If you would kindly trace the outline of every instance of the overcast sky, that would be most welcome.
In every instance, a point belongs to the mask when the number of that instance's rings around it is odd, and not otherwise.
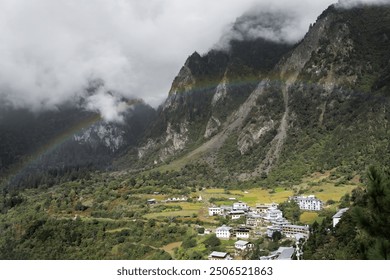
[[[173,79],[189,55],[193,52],[205,53],[218,42],[220,37],[237,18],[255,5],[260,5],[261,9],[288,10],[296,14],[298,22],[294,23],[294,38],[298,39],[304,35],[309,26],[326,7],[335,0],[185,0],[0,0],[0,96],[10,104],[34,109],[49,108],[76,96],[80,96],[90,80],[99,78],[105,81],[105,89],[119,91],[129,97],[140,97],[153,106],[157,106],[166,98]],[[89,101],[103,104],[107,96],[100,92]],[[88,108],[99,110],[99,105],[89,104]],[[115,105],[116,100],[107,100]]]

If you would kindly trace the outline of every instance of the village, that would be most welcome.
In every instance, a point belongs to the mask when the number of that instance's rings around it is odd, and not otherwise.
[[[279,210],[277,203],[265,204],[256,204],[255,208],[249,207],[245,202],[237,201],[231,206],[209,207],[209,216],[222,216],[229,217],[232,221],[245,217],[245,224],[234,227],[226,225],[217,228],[215,232],[217,238],[222,239],[237,239],[234,245],[235,250],[233,254],[230,252],[212,252],[207,259],[212,260],[231,260],[249,250],[253,249],[253,244],[250,240],[259,235],[264,235],[272,240],[276,233],[295,242],[295,246],[285,247],[279,247],[277,251],[272,252],[267,256],[260,257],[261,260],[290,260],[295,256],[298,260],[302,254],[302,248],[301,246],[310,235],[310,229],[309,225],[295,225],[283,217],[283,212]],[[290,197],[289,201],[293,201],[297,203],[300,210],[311,211],[321,211],[324,203],[313,195],[307,196],[296,196]],[[342,208],[333,217],[333,227],[335,227],[344,213],[349,209],[347,208]]]
[[[226,251],[213,251],[206,257],[210,260],[230,260],[241,259],[254,249],[254,242],[261,237],[271,240],[278,239],[282,239],[288,242],[289,246],[281,246],[267,255],[259,258],[261,260],[283,260],[300,259],[303,253],[302,250],[303,245],[310,235],[310,225],[295,224],[284,217],[284,213],[279,207],[279,203],[256,203],[255,206],[250,206],[246,203],[238,200],[234,197],[230,197],[228,205],[211,203],[208,208],[208,217],[220,219],[226,222],[223,225],[215,227],[205,227],[201,235],[207,235],[214,234],[220,241],[230,241],[234,240],[234,247]],[[301,211],[310,212],[316,212],[321,211],[324,207],[324,202],[313,195],[306,196],[290,196],[287,202],[296,203]],[[189,199],[184,196],[165,199],[159,202],[165,203],[185,202]],[[347,208],[342,208],[333,217],[333,227],[335,227],[343,214],[349,209]],[[153,205],[158,203],[157,199],[148,199],[147,204]],[[202,197],[198,197],[197,201],[202,203]]]

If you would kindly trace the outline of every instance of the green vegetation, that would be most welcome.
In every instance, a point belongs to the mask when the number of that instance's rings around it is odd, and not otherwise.
[[[368,174],[368,186],[364,188],[358,188],[354,190],[351,196],[351,205],[349,211],[345,213],[340,221],[335,228],[332,228],[332,221],[330,216],[323,220],[321,224],[313,223],[311,231],[312,233],[304,248],[304,259],[390,259],[390,225],[389,221],[390,205],[390,174],[388,170],[383,170],[376,168],[371,168]]]
[[[45,187],[28,189],[18,192],[3,192],[0,198],[0,232],[0,259],[167,259],[171,258],[182,259],[204,259],[214,250],[224,250],[233,251],[234,240],[218,242],[214,235],[204,235],[205,228],[215,229],[220,224],[243,224],[243,220],[232,221],[218,217],[208,217],[208,208],[212,203],[229,205],[238,200],[246,202],[252,207],[259,203],[284,202],[299,189],[310,194],[316,191],[322,194],[337,188],[337,196],[331,196],[335,201],[333,206],[348,203],[351,185],[341,185],[336,188],[337,178],[333,182],[328,171],[328,177],[316,177],[308,178],[306,183],[296,186],[292,189],[281,187],[270,189],[256,187],[252,184],[246,189],[234,189],[236,184],[230,185],[225,181],[220,182],[213,175],[212,170],[205,165],[187,165],[184,169],[162,173],[154,171],[138,174],[90,173],[90,177],[66,181],[49,188]],[[264,241],[261,246],[261,255],[277,246],[275,242]],[[286,203],[285,213],[299,219],[293,207],[287,210],[290,205]],[[188,201],[161,202],[168,199],[185,197]],[[146,203],[151,198],[156,199],[156,204]],[[324,219],[325,211],[316,220]],[[210,188],[213,186],[224,186],[224,188]],[[324,189],[319,192],[318,188]]]

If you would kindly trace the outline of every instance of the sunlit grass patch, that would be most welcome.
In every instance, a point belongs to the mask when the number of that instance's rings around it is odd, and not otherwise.
[[[318,213],[316,212],[303,212],[300,216],[300,222],[304,224],[312,224],[318,217]]]

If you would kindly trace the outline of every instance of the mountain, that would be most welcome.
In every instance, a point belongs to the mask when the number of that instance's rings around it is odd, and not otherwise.
[[[389,116],[390,55],[388,51],[390,44],[390,28],[389,5],[369,6],[362,5],[347,9],[341,4],[331,6],[319,16],[300,43],[292,44],[283,39],[283,26],[291,22],[288,14],[250,13],[238,18],[230,30],[212,50],[202,55],[196,52],[189,56],[173,82],[167,98],[157,111],[142,103],[130,106],[122,123],[112,123],[99,120],[99,115],[77,107],[67,105],[36,115],[28,111],[5,108],[0,115],[1,173],[8,174],[21,169],[27,174],[34,170],[42,170],[90,167],[108,169],[144,170],[154,168],[165,170],[181,168],[192,163],[206,164],[221,178],[234,181],[261,180],[268,184],[291,184],[316,171],[335,170],[341,178],[352,178],[360,174],[372,163],[388,163],[383,154],[389,153],[387,124]],[[84,122],[91,122],[85,126],[79,126]]]
[[[223,126],[228,122],[228,118],[239,109],[242,104],[247,100],[258,84],[275,66],[282,57],[292,49],[293,45],[285,42],[276,42],[261,38],[236,39],[232,37],[229,41],[223,43],[224,47],[218,47],[201,56],[196,51],[189,57],[173,82],[167,99],[158,109],[158,118],[149,131],[143,146],[139,148],[136,157],[130,160],[139,166],[152,166],[156,164],[166,163],[180,155],[184,155],[205,143],[223,130]],[[231,29],[237,33],[245,17],[238,19]],[[265,25],[264,21],[258,21],[257,25]]]
[[[8,174],[12,174],[9,184],[13,186],[30,187],[44,183],[41,179],[49,173],[59,177],[75,169],[111,169],[113,160],[133,146],[137,145],[146,128],[155,116],[155,110],[141,101],[137,100],[126,100],[128,107],[125,114],[123,123],[112,123],[104,121],[99,114],[87,111],[73,104],[67,104],[59,107],[54,110],[34,113],[26,109],[15,109],[7,107],[2,108],[0,115],[0,174],[3,178],[7,178]]]
[[[390,9],[388,5],[376,6],[361,5],[347,10],[341,5],[332,5],[322,13],[303,39],[295,45],[263,39],[232,39],[228,48],[224,50],[212,50],[205,55],[191,54],[173,82],[168,98],[158,111],[158,121],[154,123],[143,144],[133,156],[132,162],[151,167],[168,164],[167,169],[181,167],[192,162],[202,162],[208,164],[222,176],[239,180],[262,179],[270,183],[296,182],[306,175],[319,171],[336,169],[342,177],[349,178],[362,173],[372,163],[386,163],[387,159],[383,155],[389,152],[389,131],[386,126],[389,118],[390,52]],[[238,29],[243,19],[239,18],[233,30]]]

